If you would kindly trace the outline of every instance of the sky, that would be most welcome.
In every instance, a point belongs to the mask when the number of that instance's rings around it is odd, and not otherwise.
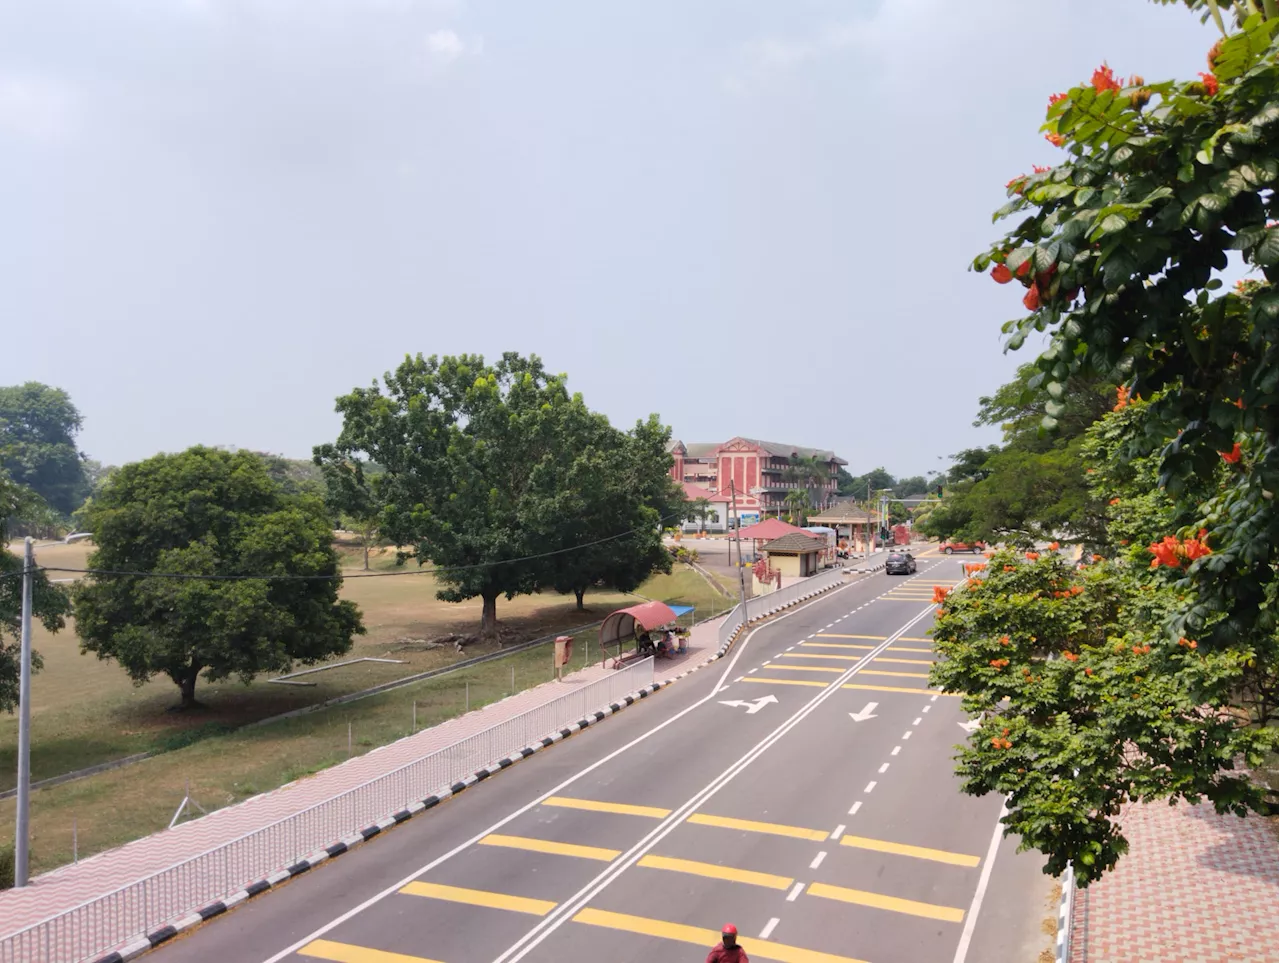
[[[79,444],[88,456],[114,465],[197,444],[231,445],[303,458],[341,429],[333,399],[379,378],[409,354],[535,353],[623,429],[654,411],[686,442],[723,441],[738,435],[836,450],[855,475],[879,465],[900,476],[946,469],[951,452],[1000,440],[998,430],[971,426],[979,402],[1035,353],[1003,354],[1000,324],[1022,313],[1017,290],[968,271],[971,259],[1004,232],[990,221],[1010,178],[1061,156],[1039,133],[1048,95],[1082,81],[1105,59],[1119,74],[1187,78],[1202,70],[1215,34],[1184,8],[1133,0],[1057,0],[1021,5],[973,0],[580,3],[447,0],[0,0],[0,384],[37,380],[66,389],[85,417]]]

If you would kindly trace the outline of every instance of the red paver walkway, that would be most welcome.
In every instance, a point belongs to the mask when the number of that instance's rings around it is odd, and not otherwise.
[[[1245,819],[1231,815],[1219,816],[1208,804],[1170,806],[1161,803],[1129,807],[1119,818],[1131,848],[1112,873],[1075,896],[1071,963],[1277,963],[1280,959],[1280,940],[1277,935],[1280,887],[1276,821],[1252,815]]]
[[[568,687],[602,679],[613,671],[600,666],[598,644],[591,647],[595,662],[557,682],[548,682],[437,725],[306,778],[174,827],[34,878],[26,889],[0,891],[0,938],[55,915],[326,800],[381,775],[566,694]],[[654,661],[654,681],[670,680],[713,656],[719,647],[718,631],[722,618],[699,624],[691,630],[687,653]],[[136,764],[137,778],[146,779],[146,761]],[[500,752],[514,752],[522,746],[504,746]],[[477,768],[497,761],[497,757],[478,764]],[[346,832],[358,831],[360,826],[350,826]],[[531,741],[548,733],[540,731]]]

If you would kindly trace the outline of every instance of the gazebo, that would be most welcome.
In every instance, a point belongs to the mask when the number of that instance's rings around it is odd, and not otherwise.
[[[790,524],[778,518],[769,518],[759,523],[741,529],[736,534],[742,538],[749,538],[753,540],[752,552],[753,562],[758,553],[758,545],[760,541],[772,541],[789,535],[798,534],[817,539],[816,535],[796,526]]]
[[[844,502],[833,506],[809,518],[810,525],[831,527],[836,530],[838,538],[845,533],[841,529],[846,529],[851,542],[857,538],[857,530],[862,529],[863,543],[869,552],[874,545],[875,529],[881,525],[881,515],[857,507],[851,502]]]

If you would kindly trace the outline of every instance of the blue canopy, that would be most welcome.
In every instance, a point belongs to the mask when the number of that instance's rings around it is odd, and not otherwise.
[[[669,606],[672,612],[678,617],[694,610],[694,606],[684,606],[672,605],[674,606]]]

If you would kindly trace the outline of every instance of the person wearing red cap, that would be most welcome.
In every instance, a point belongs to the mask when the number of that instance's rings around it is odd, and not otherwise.
[[[706,958],[706,963],[749,963],[749,958],[743,949],[737,945],[738,930],[734,924],[730,923],[723,927],[721,937],[721,943],[713,947]]]

